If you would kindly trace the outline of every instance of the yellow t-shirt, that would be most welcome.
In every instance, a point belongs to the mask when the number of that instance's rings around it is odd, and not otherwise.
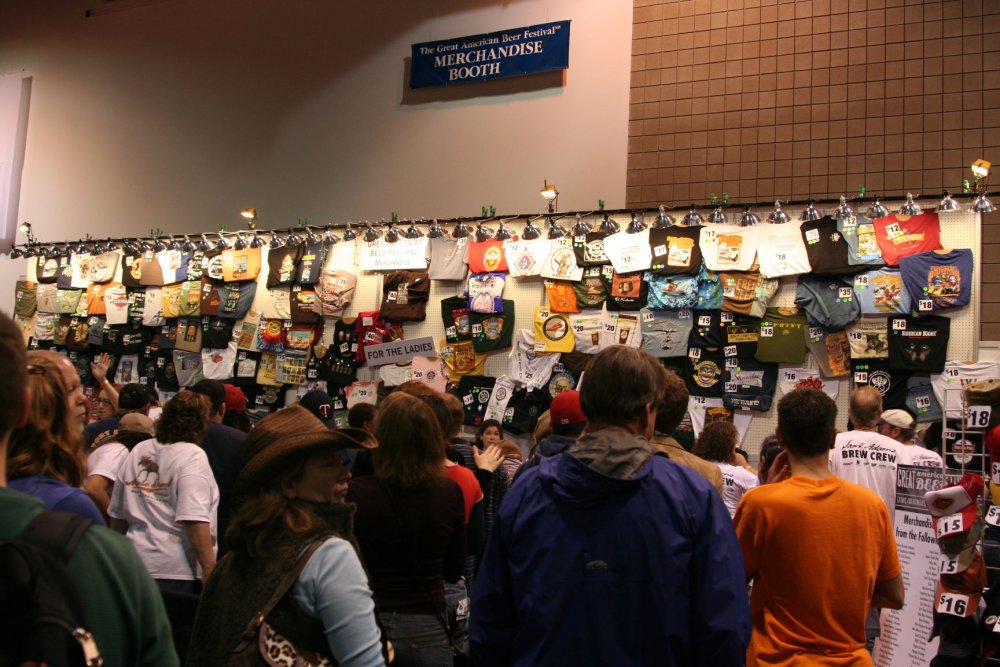
[[[569,321],[569,315],[562,312],[555,312],[546,307],[539,306],[534,309],[534,330],[535,352],[544,354],[551,353],[572,352],[575,347],[575,339]]]

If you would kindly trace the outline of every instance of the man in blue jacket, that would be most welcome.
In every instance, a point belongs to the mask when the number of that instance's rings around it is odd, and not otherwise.
[[[665,666],[742,665],[750,635],[749,613],[739,545],[730,518],[716,490],[700,475],[669,460],[649,445],[664,387],[664,374],[654,358],[635,348],[615,346],[598,353],[587,370],[581,391],[581,406],[589,421],[591,432],[563,453],[546,459],[522,476],[502,502],[473,590],[470,631],[472,657],[477,665],[660,665]]]

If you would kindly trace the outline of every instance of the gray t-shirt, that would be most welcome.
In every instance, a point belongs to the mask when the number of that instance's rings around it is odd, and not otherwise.
[[[448,235],[436,238],[429,238],[430,263],[428,270],[430,280],[465,280],[468,270],[467,260],[469,238],[453,238]]]

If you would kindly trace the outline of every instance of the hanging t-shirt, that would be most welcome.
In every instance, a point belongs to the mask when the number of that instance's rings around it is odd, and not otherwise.
[[[468,245],[468,261],[470,270],[475,273],[508,272],[508,265],[504,250],[503,241],[492,239],[485,241],[470,241]]]
[[[690,396],[722,398],[724,389],[723,376],[725,364],[725,358],[722,349],[715,350],[699,347],[689,347],[684,377]]]
[[[694,275],[664,275],[647,272],[644,277],[648,285],[648,292],[647,301],[649,309],[661,311],[688,309],[696,307],[698,303],[698,277]]]
[[[832,399],[836,399],[839,389],[840,380],[823,378],[817,369],[793,368],[782,368],[779,375],[779,386],[783,394],[787,394],[797,389],[816,389],[822,391]]]
[[[290,284],[294,281],[297,269],[297,264],[302,246],[284,246],[277,248],[270,248],[268,254],[268,262],[269,268],[267,280],[267,286],[271,288]]]
[[[95,283],[89,286],[86,291],[87,311],[88,315],[106,315],[106,310],[104,299],[104,294],[112,284],[108,283],[101,284]]]
[[[441,359],[437,357],[427,357],[417,356],[412,359],[411,364],[411,376],[413,380],[417,380],[427,385],[436,391],[442,392],[446,391],[448,379],[447,367]]]
[[[755,262],[760,234],[761,225],[742,227],[733,225],[717,224],[701,228],[700,243],[705,265],[712,271],[748,271]]]
[[[58,290],[54,284],[50,285],[45,285],[39,284],[36,288],[36,306],[37,312],[44,313],[52,313],[56,312],[56,297]]]
[[[199,352],[202,348],[202,330],[200,318],[181,318],[178,322],[178,334],[176,342],[176,349],[192,352]]]
[[[315,291],[308,286],[304,286],[296,284],[291,287],[290,296],[291,320],[297,324],[314,324],[321,320],[320,316],[317,312],[316,304],[318,299]]]
[[[202,287],[201,280],[195,281],[185,281],[180,283],[181,289],[179,305],[179,312],[181,316],[188,317],[197,316],[201,314],[201,307]]]
[[[426,309],[430,288],[430,280],[426,271],[396,271],[386,274],[383,279],[382,298],[380,313],[382,317],[400,321],[424,321],[426,314]]]
[[[107,252],[96,256],[92,259],[89,266],[88,279],[94,283],[103,283],[113,280],[117,269],[120,255],[118,252]]]
[[[718,310],[722,308],[723,304],[723,298],[721,282],[718,274],[707,269],[703,264],[698,275],[698,294],[697,309],[702,310]]]
[[[268,288],[261,296],[259,310],[263,318],[281,320],[291,319],[290,290],[290,286]]]
[[[757,256],[761,275],[766,278],[774,278],[808,273],[812,270],[800,228],[801,222],[791,221],[783,224],[763,224]]]
[[[717,421],[725,421],[734,425],[739,433],[739,443],[745,437],[751,421],[751,412],[743,410],[733,410],[724,406],[722,398],[711,398],[700,396],[689,396],[688,413],[693,429],[695,437],[699,436],[704,429],[705,425]]]
[[[575,313],[581,311],[576,300],[576,293],[571,282],[565,281],[545,280],[544,285],[548,302],[548,308],[553,311],[565,313]]]
[[[843,329],[860,316],[860,307],[854,293],[852,279],[845,277],[841,278],[829,276],[803,275],[798,278],[795,300],[795,305],[804,310],[808,321],[812,324],[835,330]]]
[[[649,269],[652,261],[652,253],[649,241],[649,229],[645,229],[635,233],[624,231],[609,235],[604,241],[605,253],[617,273],[629,273]]]
[[[33,338],[38,341],[51,341],[53,337],[56,318],[55,314],[49,313],[37,313],[34,318],[34,327]]]
[[[442,316],[447,342],[463,341],[471,339],[469,303],[467,298],[455,296],[446,298],[441,300]]]
[[[778,365],[761,363],[751,359],[741,359],[736,367],[726,367],[723,378],[724,386],[723,403],[725,407],[762,412],[770,410],[773,400],[778,378]]]
[[[901,258],[911,255],[928,252],[941,248],[939,220],[936,212],[928,212],[914,216],[900,214],[893,214],[873,221],[876,238],[886,265],[897,266]]]
[[[216,349],[228,346],[233,337],[232,334],[234,326],[234,320],[219,318],[208,318],[202,318],[202,347]]]
[[[544,389],[534,389],[527,387],[521,387],[515,389],[507,404],[502,423],[505,432],[516,434],[530,434],[536,426],[539,416],[547,410],[551,401],[550,392]]]
[[[930,375],[926,374],[915,373],[907,380],[907,387],[906,406],[908,411],[915,416],[915,420],[919,423],[933,423],[942,419],[942,408],[935,395]]]
[[[639,310],[647,305],[648,285],[643,278],[643,272],[619,274],[609,265],[603,268],[602,277],[608,289],[608,298],[606,304],[608,310],[619,311],[634,311]]]
[[[186,265],[183,264],[182,259],[183,252],[179,250],[165,249],[156,253],[156,260],[159,264],[162,277],[163,284],[171,284],[183,281],[186,277],[179,274],[183,268],[186,272]]]
[[[152,297],[153,290],[159,290],[161,297],[161,316],[169,319],[179,317],[180,313],[180,304],[182,285],[178,284],[174,284],[160,288],[147,288],[147,305]]]
[[[838,229],[848,244],[848,263],[853,266],[883,266],[884,263],[877,240],[873,222],[864,216],[858,216],[852,219],[838,219]]]
[[[143,325],[154,327],[163,326],[165,319],[163,313],[163,301],[161,288],[149,287],[144,290],[144,298],[141,310]]]
[[[462,400],[465,413],[463,424],[470,426],[477,426],[483,422],[492,393],[497,378],[480,375],[465,375],[458,381],[457,396]]]
[[[583,267],[579,265],[574,254],[569,238],[564,237],[550,241],[550,250],[540,269],[539,273],[542,277],[551,279],[575,281],[580,280],[583,274]]]
[[[863,317],[848,327],[847,332],[851,350],[851,359],[888,359],[888,322],[887,318]]]
[[[604,321],[604,314],[599,310],[570,315],[570,322],[573,333],[576,352],[583,354],[596,354],[601,348],[601,339]],[[686,337],[684,343],[684,352],[686,352]]]
[[[443,339],[439,344],[440,356],[448,367],[449,375],[452,380],[465,375],[480,375],[484,372],[487,355],[476,352],[471,341],[459,341],[451,343]]]
[[[222,252],[222,265],[223,279],[227,282],[254,280],[260,272],[261,254],[260,248],[247,247],[242,249],[228,248]]]
[[[506,273],[478,273],[470,275],[468,285],[469,309],[474,312],[487,313],[502,312],[503,302],[503,292],[505,285]]]
[[[908,256],[901,259],[899,263],[901,274],[908,293],[918,311],[923,312],[967,305],[971,297],[973,277],[973,258],[972,251],[968,249],[955,249],[948,252],[929,252]]]
[[[855,294],[863,315],[908,314],[911,309],[911,301],[909,295],[905,289],[902,276],[899,269],[885,267],[858,274],[853,279]]]
[[[906,399],[906,388],[909,377],[909,372],[890,370],[888,360],[872,359],[852,360],[852,381],[855,389],[864,386],[870,386],[876,389],[883,395],[883,410],[896,409],[905,409]]]
[[[582,267],[593,266],[599,266],[610,263],[604,248],[604,241],[608,234],[598,231],[593,231],[582,235],[574,235],[572,238],[572,246],[577,264]]]
[[[352,301],[357,282],[357,276],[347,271],[324,268],[321,272],[319,280],[315,288],[317,298],[316,305],[316,312],[324,318],[339,318]]]
[[[578,281],[572,283],[578,307],[582,309],[589,309],[600,308],[605,302],[607,298],[607,288],[601,276],[601,267],[590,267],[582,271],[584,276]]]
[[[465,330],[471,337],[473,347],[477,353],[484,353],[510,347],[515,325],[515,302],[511,300],[503,300],[503,312],[486,314],[480,313],[468,313],[465,317]]]
[[[640,347],[641,341],[640,323],[638,313],[628,313],[610,312],[604,311],[602,315],[602,326],[600,348],[604,349],[616,345],[623,345],[633,347]]]
[[[763,278],[759,273],[752,271],[732,273],[727,272],[718,274],[722,291],[723,299],[722,309],[728,312],[746,315],[754,315],[758,317],[762,315],[779,286],[779,280]]]
[[[858,269],[848,264],[848,244],[839,230],[835,219],[826,216],[818,220],[802,222],[800,228],[813,274],[828,275],[838,275],[857,272]]]
[[[60,269],[63,264],[63,258],[57,254],[55,255],[42,255],[37,258],[36,267],[36,278],[37,282],[45,284],[53,284],[57,282]]]
[[[571,330],[569,318],[567,314],[554,311],[548,308],[538,306],[534,310],[534,333],[533,338],[536,343],[535,351],[543,353],[564,352],[569,352],[573,351],[575,343]]]
[[[805,314],[796,308],[768,308],[761,320],[760,336],[755,359],[764,362],[801,364],[805,359],[807,349],[804,336],[807,325]]]
[[[323,267],[325,252],[325,246],[321,243],[317,244],[310,244],[301,246],[301,253],[299,257],[297,272],[296,270],[295,282],[302,285],[312,285],[318,282]]]
[[[86,289],[90,284],[89,273],[90,275],[90,266],[93,259],[93,255],[88,253],[74,253],[71,257],[70,261],[71,271],[71,284],[67,286],[76,289]],[[155,262],[155,253],[152,260]]]
[[[522,328],[515,336],[509,359],[508,375],[515,382],[537,388],[541,388],[547,384],[551,376],[553,368],[559,362],[560,354],[543,354],[537,345],[548,342],[536,338],[533,332]],[[572,342],[567,320],[566,325],[566,337]]]
[[[53,341],[56,346],[64,346],[66,345],[71,326],[71,315],[62,315],[58,316],[53,326]]]
[[[502,375],[497,378],[491,393],[490,399],[483,416],[485,420],[494,420],[503,423],[506,410],[516,387],[514,381],[506,375]]]
[[[217,316],[221,302],[221,295],[218,286],[206,277],[200,278],[201,292],[200,315]]]
[[[54,312],[60,314],[73,314],[78,312],[83,293],[81,290],[63,289],[56,289],[55,298]]]
[[[649,236],[649,243],[652,253],[650,269],[655,273],[662,274],[697,274],[702,262],[702,253],[699,243],[701,227],[689,228],[674,225],[668,228],[652,228],[648,230]]]
[[[467,237],[459,238],[448,236],[443,236],[429,239],[430,264],[428,270],[430,280],[464,280],[468,271],[467,261],[469,240]]]
[[[518,277],[539,275],[545,260],[549,257],[551,243],[549,239],[540,238],[531,240],[503,240],[504,253],[506,257],[510,275],[514,277]]]
[[[714,348],[723,346],[724,336],[722,317],[720,311],[703,311],[699,310],[692,313],[693,324],[688,344],[695,347],[709,347]]]
[[[202,364],[203,374],[206,379],[221,381],[226,381],[232,378],[233,374],[237,351],[235,343],[229,343],[224,348],[202,349]]]
[[[809,325],[805,331],[805,338],[807,347],[815,360],[823,377],[829,378],[849,376],[850,371],[851,350],[847,332],[843,331],[829,331],[814,325]]]
[[[108,287],[104,290],[103,297],[106,315],[108,324],[115,325],[128,323],[129,303],[128,295],[125,287],[120,283],[107,283]]]
[[[218,316],[233,319],[239,319],[245,316],[250,309],[255,296],[256,286],[255,282],[235,282],[226,283],[219,287],[220,301]]]
[[[989,361],[982,361],[970,363],[964,363],[957,361],[947,361],[943,373],[931,373],[931,383],[937,400],[946,412],[946,417],[950,419],[962,419],[964,395],[961,390],[965,385],[981,380],[1000,378],[1000,363]]]
[[[946,361],[951,319],[943,316],[926,315],[921,317],[899,316],[890,318],[890,332],[888,338],[890,369],[929,372],[942,372]]]
[[[132,265],[131,270],[133,276],[138,272],[140,284],[144,286],[160,286],[164,285],[164,279],[162,266],[158,259],[158,253],[151,250],[142,253]]]
[[[693,324],[690,310],[666,312],[644,309],[640,314],[641,348],[652,356],[658,358],[682,357],[687,354],[689,338]],[[575,327],[576,321],[570,323]],[[579,337],[577,343],[579,350]]]
[[[759,318],[728,313],[721,313],[720,318],[723,328],[723,338],[724,352],[727,357],[736,357],[742,359],[751,359],[755,357],[759,338],[760,328]]]
[[[203,379],[200,348],[197,352],[192,352],[176,349],[173,352],[174,367],[176,374],[178,384],[182,387],[189,387]]]

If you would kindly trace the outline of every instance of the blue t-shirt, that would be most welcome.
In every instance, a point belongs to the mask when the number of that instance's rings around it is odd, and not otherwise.
[[[848,245],[848,265],[863,265],[884,266],[884,261],[875,234],[875,229],[872,221],[859,214],[853,224],[847,224],[844,220],[838,219],[837,228]]]
[[[106,525],[105,521],[94,503],[83,490],[44,476],[37,475],[17,478],[8,481],[8,487],[16,491],[39,498],[47,510],[72,512],[82,516],[101,526]]]
[[[963,306],[968,304],[970,299],[973,275],[973,258],[972,251],[968,249],[955,249],[945,253],[931,251],[900,258],[899,265],[905,286],[918,312]]]
[[[646,272],[645,279],[649,286],[647,297],[647,307],[653,310],[676,310],[693,308],[697,305],[699,281],[698,277],[693,275],[662,275]]]
[[[702,264],[698,277],[698,293],[697,308],[700,310],[721,310],[723,303],[723,294],[719,275],[709,270]]]
[[[905,288],[900,270],[895,268],[882,268],[858,274],[854,278],[854,290],[863,315],[909,314],[911,310],[911,300],[909,294]]]

